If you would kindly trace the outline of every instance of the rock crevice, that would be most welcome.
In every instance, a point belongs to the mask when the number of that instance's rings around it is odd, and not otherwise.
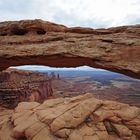
[[[3,140],[3,136],[4,136],[7,129],[9,130],[7,135],[11,140],[18,139],[24,137],[28,140],[47,140],[45,139],[54,140],[113,140],[139,140],[140,136],[140,110],[139,108],[116,102],[110,101],[105,101],[99,100],[94,98],[93,95],[88,93],[89,94],[81,95],[76,97],[70,98],[62,98],[52,99],[48,100],[41,104],[34,102],[24,102],[20,103],[15,109],[13,113],[9,112],[0,116],[0,139]],[[6,118],[4,122],[1,118],[7,115],[7,120]],[[8,122],[14,125],[9,128]]]

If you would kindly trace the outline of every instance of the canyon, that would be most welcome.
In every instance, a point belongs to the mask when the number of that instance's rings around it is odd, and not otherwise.
[[[95,96],[93,97],[104,100],[110,100],[117,101],[123,103],[127,103],[127,104],[135,106],[140,107],[140,80],[129,77],[121,74],[115,73],[113,73],[109,71],[104,71],[94,70],[90,71],[86,70],[85,71],[79,70],[81,71],[72,70],[68,70],[66,71],[62,70],[60,71],[61,70],[57,71],[54,73],[59,73],[60,77],[60,79],[58,80],[56,79],[52,80],[52,86],[54,93],[55,96],[58,97],[72,97],[77,95],[81,95],[85,93],[91,93]]]
[[[6,70],[2,72],[0,72],[0,105],[9,108],[14,108],[19,102],[24,101],[36,101],[41,103],[42,102],[46,99],[47,99],[53,95],[53,92],[51,82],[51,77],[46,76],[38,72],[36,72],[25,70],[21,70],[9,68],[9,69]]]
[[[4,83],[5,86],[1,85],[1,92],[0,103],[5,104],[5,106],[0,108],[0,140],[82,140],[140,140],[140,108],[117,102],[98,99],[94,98],[93,94],[89,93],[70,98],[71,97],[51,99],[48,97],[53,95],[52,94],[50,86],[50,79],[42,77],[39,73],[32,74],[28,71],[24,74],[14,70],[15,71],[9,70],[3,71],[11,66],[25,65],[45,65],[59,67],[72,67],[85,65],[97,68],[101,68],[124,74],[135,78],[140,79],[140,25],[116,27],[105,29],[96,29],[77,27],[70,28],[62,25],[40,20],[24,20],[20,21],[0,22],[0,70],[1,71],[0,77],[0,81]],[[11,106],[16,107],[13,109],[7,109],[3,107]],[[6,93],[11,95],[10,99],[6,99]],[[10,86],[6,81],[11,81]],[[13,95],[13,89],[17,96]],[[34,82],[37,86],[31,84]],[[40,82],[45,83],[43,86]],[[31,76],[34,80],[30,80]],[[44,99],[49,99],[49,100],[44,101]],[[6,92],[2,93],[4,89]]]

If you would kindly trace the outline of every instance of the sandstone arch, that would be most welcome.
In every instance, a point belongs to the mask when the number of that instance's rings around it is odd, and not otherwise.
[[[29,65],[33,64],[40,65],[45,65],[59,67],[73,67],[77,66],[86,65],[97,68],[101,68],[121,73],[133,77],[140,78],[140,25],[131,26],[127,26],[105,29],[96,29],[77,27],[69,28],[65,26],[52,23],[46,21],[38,20],[25,20],[21,21],[5,22],[0,23],[0,70],[4,70],[10,66],[14,66],[27,64]],[[15,32],[13,32],[13,28]]]

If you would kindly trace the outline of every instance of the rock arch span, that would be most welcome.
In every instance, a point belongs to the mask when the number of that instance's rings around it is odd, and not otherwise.
[[[89,28],[75,27],[69,28],[65,26],[45,21],[39,20],[23,20],[21,21],[14,21],[4,22],[0,23],[0,70],[3,70],[11,66],[24,65],[43,65],[59,67],[72,67],[85,65],[97,68],[101,68],[112,71],[124,74],[133,77],[140,79],[140,25],[130,26],[126,26],[104,29],[93,29]]]

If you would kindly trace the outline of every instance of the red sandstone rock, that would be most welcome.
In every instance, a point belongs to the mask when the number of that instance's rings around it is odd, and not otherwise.
[[[0,23],[0,71],[12,66],[27,64],[35,64],[65,67],[87,65],[94,67],[101,68],[126,74],[140,79],[140,25],[119,27],[106,29],[101,29],[93,30],[95,29],[77,27],[71,28],[65,27],[65,26],[39,20],[26,20],[28,21],[6,22]],[[53,99],[46,101],[42,104],[34,102],[23,102],[18,105],[14,112],[10,110],[6,115],[4,109],[0,110],[0,140],[14,140],[23,138],[29,140],[73,140],[140,140],[140,108],[139,108],[116,102],[97,100],[90,94],[85,94],[87,95],[70,98],[63,98]],[[35,89],[28,99],[35,101],[40,96]],[[4,73],[1,77],[0,81],[5,82],[11,76]],[[41,89],[42,93],[47,97],[45,93],[46,91],[42,84]],[[30,77],[28,71],[25,75]],[[16,99],[24,100],[22,95],[22,98],[18,98]],[[11,92],[11,84],[10,89],[8,92]],[[17,81],[19,75],[16,78]]]
[[[140,78],[140,25],[130,26],[126,26],[104,29],[97,29],[85,28],[79,27],[69,28],[65,26],[56,24],[50,22],[39,20],[21,20],[23,21],[4,22],[0,23],[0,70],[3,70],[11,66],[27,64],[35,64],[64,67],[87,65],[94,67],[101,68],[125,74],[133,77]]]
[[[99,100],[94,98],[92,94],[86,94],[75,97],[71,98],[62,98],[52,99],[48,100],[41,104],[34,102],[23,102],[18,104],[18,105],[12,114],[7,113],[7,116],[5,117],[4,112],[0,117],[0,134],[4,135],[8,129],[7,138],[6,139],[0,135],[0,140],[16,140],[24,137],[25,139],[30,140],[90,140],[140,140],[140,108],[135,107],[120,103],[111,101],[105,101]],[[3,122],[2,118],[9,118]]]
[[[0,73],[0,104],[6,107],[12,107],[16,106],[19,102],[24,101],[34,101],[41,102],[43,101],[53,94],[51,82],[51,80],[49,77],[42,74],[38,72],[29,71],[25,70],[9,69],[7,69],[7,70]]]

